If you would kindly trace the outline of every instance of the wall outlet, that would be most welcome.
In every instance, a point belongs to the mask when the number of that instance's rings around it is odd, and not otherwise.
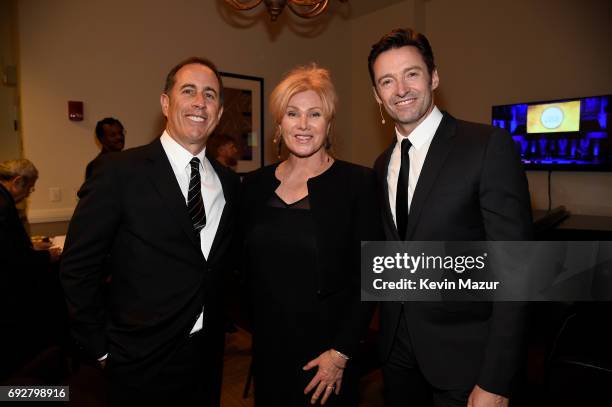
[[[61,201],[61,189],[58,187],[53,187],[49,188],[49,200],[52,202],[57,202]]]

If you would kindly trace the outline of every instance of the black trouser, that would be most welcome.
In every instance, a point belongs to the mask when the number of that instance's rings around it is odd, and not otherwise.
[[[384,397],[386,407],[407,407],[411,406],[420,407],[434,406],[439,407],[465,407],[470,393],[472,389],[443,390],[436,388],[429,384],[421,372],[414,354],[403,309],[389,358],[383,363]]]
[[[168,406],[172,405],[189,406],[219,406],[221,389],[223,350],[223,335],[216,334],[212,336],[200,332],[189,338],[164,366],[156,378],[145,385],[137,387],[131,386],[123,380],[117,380],[112,374],[112,363],[109,367],[109,404],[114,407],[143,405],[152,406]]]

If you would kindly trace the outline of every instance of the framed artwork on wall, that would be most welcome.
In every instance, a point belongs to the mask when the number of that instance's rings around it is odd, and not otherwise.
[[[211,140],[215,138],[225,139],[232,138],[237,148],[237,164],[231,167],[238,173],[243,174],[264,166],[264,147],[263,142],[264,138],[263,113],[263,78],[224,72],[220,72],[223,81],[224,91],[224,110],[220,122],[211,136]]]

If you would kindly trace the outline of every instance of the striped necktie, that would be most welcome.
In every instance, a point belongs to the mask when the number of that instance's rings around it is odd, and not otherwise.
[[[191,173],[187,198],[187,205],[189,214],[191,218],[195,230],[198,236],[200,231],[206,224],[206,215],[201,190],[201,181],[199,169],[200,161],[196,156],[190,161]]]

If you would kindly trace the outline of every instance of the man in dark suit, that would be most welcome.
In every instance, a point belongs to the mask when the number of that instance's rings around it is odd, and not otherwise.
[[[95,166],[99,163],[105,154],[115,152],[121,152],[125,145],[125,130],[123,125],[119,120],[112,117],[107,117],[97,122],[95,129],[95,134],[101,146],[101,152],[86,166],[85,179],[88,179],[91,175]]]
[[[73,321],[73,335],[81,346],[108,370],[111,402],[115,405],[173,404],[214,406],[219,405],[223,340],[221,280],[234,258],[230,251],[239,187],[238,176],[205,155],[206,140],[222,116],[223,90],[221,79],[214,65],[206,59],[190,58],[174,67],[168,75],[160,103],[167,120],[166,130],[160,138],[148,145],[109,155],[94,170],[79,192],[80,200],[70,224],[60,275]],[[112,276],[106,300],[101,295],[101,280],[108,273]]]
[[[511,138],[507,133],[489,126],[462,121],[440,111],[434,104],[433,93],[440,82],[432,50],[425,36],[410,29],[391,31],[372,47],[368,61],[375,99],[395,122],[394,142],[376,159],[375,168],[378,175],[386,240],[445,241],[524,240],[531,237],[531,216],[527,182]],[[441,303],[405,302],[382,302],[381,307],[381,349],[384,362],[385,398],[388,406],[426,405],[447,406],[507,406],[511,384],[521,362],[521,348],[524,326],[524,308],[520,305],[484,302],[480,303],[453,302]]]
[[[38,251],[33,245],[19,215],[16,205],[27,198],[33,190],[38,177],[38,172],[33,163],[26,159],[20,159],[0,162],[0,324],[4,333],[0,336],[0,381],[4,380],[22,366],[38,352],[50,344],[49,326],[44,325],[51,305],[42,300],[48,298],[44,294],[49,291],[53,276],[49,268],[51,262],[57,261],[61,252],[59,248],[49,248],[50,244],[45,245],[41,244]]]

